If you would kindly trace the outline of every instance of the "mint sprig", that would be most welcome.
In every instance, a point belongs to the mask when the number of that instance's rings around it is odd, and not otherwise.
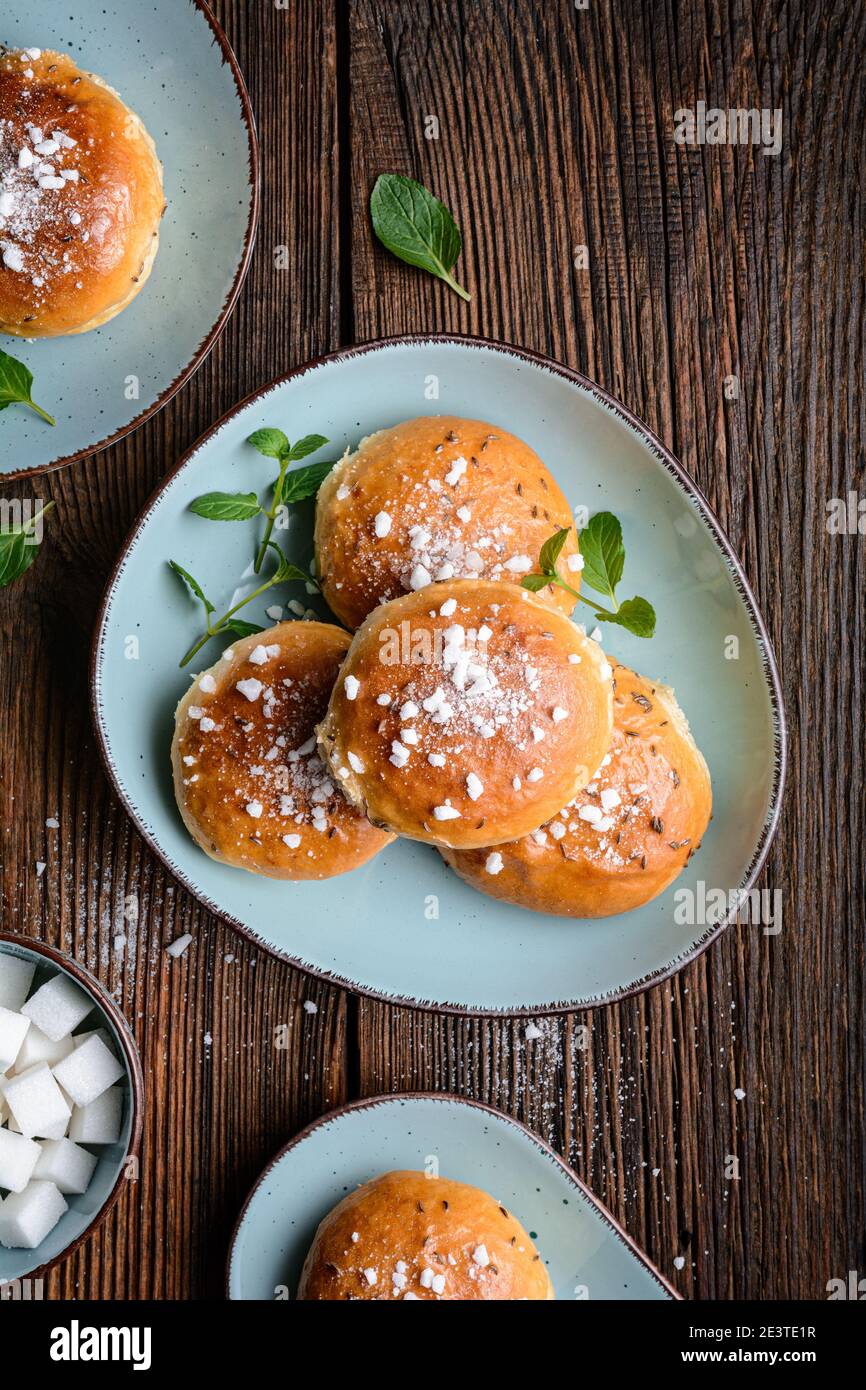
[[[561,588],[593,609],[599,621],[611,622],[625,628],[641,638],[651,638],[655,633],[656,615],[651,603],[639,596],[618,602],[614,593],[624,572],[625,554],[621,523],[611,512],[601,512],[596,514],[578,534],[580,552],[584,560],[582,582],[606,597],[612,603],[612,609],[606,608],[571,587],[558,574],[556,564],[571,527],[559,528],[542,546],[539,557],[539,571],[526,575],[522,581],[522,586],[536,593],[550,584]]]
[[[54,426],[57,421],[33,401],[32,394],[33,375],[25,364],[0,349],[0,411],[15,403],[25,404],[50,425]]]
[[[186,652],[179,664],[181,668],[187,665],[198,652],[211,638],[227,633],[243,637],[264,630],[259,626],[234,617],[241,609],[276,585],[293,581],[314,582],[307,573],[289,561],[277,543],[269,542],[266,548],[273,551],[277,557],[276,568],[269,578],[219,617],[214,618],[216,607],[206,595],[202,586],[189,571],[174,560],[169,560],[168,564],[174,573],[178,575],[194,598],[200,602],[204,610],[205,629]]]
[[[316,493],[332,464],[311,465],[304,469],[294,471],[287,476],[290,464],[308,456],[329,442],[327,438],[318,434],[308,435],[292,444],[282,430],[264,427],[249,436],[248,442],[265,456],[276,458],[279,464],[279,473],[273,485],[271,505],[260,510],[267,520],[264,534],[255,559],[254,570],[259,574],[269,545],[272,532],[281,505],[288,502],[297,502]]]

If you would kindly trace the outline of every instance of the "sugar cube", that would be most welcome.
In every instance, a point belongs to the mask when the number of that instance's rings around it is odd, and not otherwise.
[[[35,963],[0,951],[0,1006],[15,1012],[19,1011],[27,998],[36,968]]]
[[[31,1139],[5,1129],[0,1129],[0,1188],[16,1193],[23,1192],[34,1173],[34,1169],[42,1154],[41,1146]]]
[[[53,1182],[62,1194],[83,1194],[89,1185],[98,1161],[96,1157],[66,1137],[42,1144],[34,1174],[35,1179]]]
[[[72,1051],[75,1041],[71,1036],[56,1042],[48,1038],[37,1025],[31,1023],[16,1059],[15,1070],[20,1072],[44,1061],[50,1067],[60,1061]]]
[[[73,1111],[68,1133],[70,1138],[78,1143],[109,1144],[118,1142],[120,1138],[123,1103],[123,1092],[121,1088],[114,1086],[105,1091],[94,1101],[84,1107],[76,1107]]]
[[[26,1137],[59,1138],[65,1134],[71,1113],[71,1109],[64,1097],[47,1064],[41,1063],[4,1081],[4,1092],[6,1101],[17,1126]]]
[[[73,1051],[52,1069],[54,1077],[76,1106],[86,1106],[97,1098],[123,1075],[123,1067],[98,1036],[94,1035]]]
[[[0,1208],[0,1244],[6,1248],[36,1249],[54,1228],[69,1207],[55,1184],[49,1181],[32,1181],[22,1193],[9,1195]]]
[[[115,1052],[113,1040],[106,1028],[99,1028],[90,1031],[74,1035],[71,1040],[72,1046],[78,1049],[89,1037],[98,1036],[105,1046],[111,1051]]]
[[[15,1062],[27,1031],[30,1026],[30,1020],[22,1014],[0,1007],[0,1073],[5,1073]]]
[[[22,1007],[21,1011],[53,1041],[59,1041],[71,1033],[93,1009],[93,1003],[86,993],[64,975],[58,974],[46,982]]]

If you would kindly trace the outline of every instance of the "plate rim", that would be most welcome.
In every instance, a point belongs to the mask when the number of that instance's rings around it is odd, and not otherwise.
[[[144,1077],[140,1054],[131,1026],[124,1014],[101,981],[74,957],[38,939],[29,937],[19,932],[0,930],[0,944],[5,943],[36,953],[73,977],[99,1004],[113,1024],[123,1051],[129,1079],[130,1115],[130,1136],[116,1180],[105,1201],[82,1232],[56,1256],[19,1277],[30,1280],[44,1276],[74,1254],[103,1224],[118,1201],[127,1181],[125,1170],[130,1157],[139,1162],[143,1127],[144,1105]]]
[[[519,1135],[530,1140],[546,1158],[553,1160],[571,1186],[586,1199],[612,1232],[670,1297],[673,1301],[685,1301],[683,1295],[674,1287],[613,1214],[555,1149],[519,1119],[487,1103],[454,1093],[440,1091],[428,1092],[414,1091],[383,1093],[355,1099],[320,1115],[297,1133],[266,1163],[250,1188],[232,1228],[225,1267],[225,1292],[227,1301],[250,1301],[231,1299],[231,1270],[241,1226],[256,1194],[278,1163],[320,1128],[348,1114],[407,1101],[458,1103],[493,1117],[516,1130]]]
[[[688,950],[657,971],[596,996],[505,1008],[420,1000],[360,984],[331,971],[317,968],[267,942],[200,891],[160,847],[143,823],[122,785],[110,754],[99,695],[102,671],[101,640],[116,586],[136,541],[163,494],[200,451],[230,420],[273,390],[316,369],[373,352],[403,346],[444,345],[489,350],[540,367],[576,385],[630,426],[696,505],[722,553],[747,612],[761,654],[763,675],[771,708],[774,749],[772,782],[767,813],[751,860],[737,892],[748,894],[765,862],[778,829],[787,771],[788,733],[780,675],[763,616],[742,565],[708,499],[672,452],[639,417],[603,388],[582,373],[533,350],[476,335],[422,333],[388,336],[322,354],[275,378],[245,396],[208,427],[153,489],[126,535],[100,601],[93,632],[89,675],[91,711],[100,753],[112,787],[143,840],[173,877],[203,906],[256,947],[312,977],[356,995],[394,1006],[461,1017],[512,1018],[559,1015],[608,1005],[637,995],[671,978],[702,955],[737,918],[737,907],[707,928]]]
[[[231,44],[207,0],[187,0],[203,15],[222,54],[222,61],[229,66],[241,107],[241,115],[247,134],[251,202],[240,260],[230,287],[215,321],[186,366],[153,402],[130,421],[109,436],[47,463],[0,474],[0,480],[18,481],[50,474],[88,457],[100,454],[136,430],[160,411],[182,389],[201,367],[222,334],[232,313],[249,269],[256,240],[260,217],[261,191],[260,149],[255,116],[245,79]]]

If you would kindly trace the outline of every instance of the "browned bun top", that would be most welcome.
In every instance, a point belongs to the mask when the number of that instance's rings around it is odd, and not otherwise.
[[[542,912],[589,918],[615,914],[643,905],[667,888],[699,847],[711,815],[711,785],[707,766],[691,735],[671,689],[642,677],[622,664],[614,664],[614,726],[611,747],[595,777],[560,814],[517,842],[500,846],[495,854],[482,851],[442,851],[447,861],[471,885],[493,897]]]
[[[302,1271],[298,1297],[302,1301],[326,1300],[545,1301],[555,1297],[545,1265],[523,1226],[506,1208],[474,1186],[407,1170],[380,1175],[343,1199],[320,1224]]]
[[[600,648],[561,614],[512,584],[458,579],[401,597],[374,611],[355,636],[318,733],[326,756],[349,798],[376,823],[410,838],[459,846],[495,844],[527,832],[567,803],[595,772],[609,744],[612,725],[611,670]]]
[[[558,528],[571,527],[557,566],[561,577],[577,590],[580,578],[575,528],[568,504],[545,464],[526,443],[496,425],[449,416],[415,418],[370,436],[329,474],[318,494],[316,521],[317,570],[324,595],[336,616],[355,629],[374,607],[436,579],[481,578],[518,583],[526,572],[537,569],[541,546]],[[575,599],[558,587],[546,586],[539,597],[569,615]]]
[[[158,243],[158,225],[165,206],[160,165],[151,140],[139,119],[110,88],[78,68],[70,56],[35,49],[3,51],[0,57],[0,330],[28,337],[50,336],[81,331],[105,321],[127,304],[147,277]]]
[[[215,665],[198,677],[178,706],[172,756],[177,802],[190,833],[213,858],[266,876],[290,879],[322,879],[362,865],[393,838],[372,826],[347,801],[317,753],[314,728],[326,709],[330,692],[351,637],[341,629],[321,622],[284,622],[265,632],[235,640]]]

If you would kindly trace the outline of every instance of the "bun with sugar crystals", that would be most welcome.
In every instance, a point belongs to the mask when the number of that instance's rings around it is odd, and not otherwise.
[[[384,1301],[407,1300],[452,1301],[548,1301],[556,1298],[547,1270],[529,1235],[514,1215],[478,1187],[407,1170],[383,1174],[347,1196],[321,1222],[303,1268],[297,1299],[304,1301]]]
[[[325,711],[333,683],[350,641],[349,633],[329,624],[305,621],[282,623],[265,632],[235,640],[217,663],[197,678],[178,706],[172,755],[176,800],[189,833],[210,857],[257,874],[280,879],[322,879],[341,874],[366,862],[394,838],[374,827],[348,803],[317,753],[313,726]]]
[[[107,322],[129,304],[148,279],[159,244],[159,223],[165,207],[161,166],[153,143],[139,117],[100,78],[79,69],[71,56],[30,49],[0,51],[0,332],[32,338],[82,333]]]
[[[612,724],[612,673],[601,649],[566,617],[510,583],[460,580],[443,582],[376,608],[356,633],[318,732],[323,754],[350,801],[379,826],[414,839],[461,848],[501,843],[530,831],[574,797],[596,771],[610,743]]]
[[[336,615],[350,628],[357,628],[375,606],[435,581],[456,578],[481,578],[518,584],[527,572],[537,569],[541,546],[559,527],[571,528],[556,567],[572,588],[579,588],[581,563],[569,504],[538,455],[520,439],[495,425],[449,416],[415,418],[369,436],[331,471],[318,492],[315,536],[317,571],[325,598]],[[545,586],[539,597],[566,615],[573,611],[574,598],[558,587]]]
[[[709,772],[672,690],[617,663],[614,667],[614,726],[611,747],[593,781],[560,813],[535,832],[497,850],[442,851],[443,857],[469,885],[492,897],[536,911],[579,918],[595,918],[626,912],[653,899],[671,884],[700,845],[711,816],[712,795]]]

